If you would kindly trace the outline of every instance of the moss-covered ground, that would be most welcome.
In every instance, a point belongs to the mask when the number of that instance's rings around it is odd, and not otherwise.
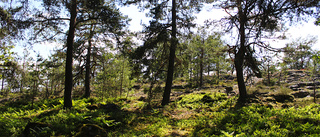
[[[277,102],[273,105],[260,103],[249,103],[242,105],[237,104],[237,96],[229,96],[216,90],[206,89],[186,94],[182,94],[177,97],[169,105],[162,107],[155,103],[151,109],[146,109],[146,102],[138,101],[138,97],[133,96],[125,99],[121,98],[103,101],[96,98],[84,99],[73,99],[73,109],[67,110],[63,109],[63,98],[50,99],[35,102],[33,106],[22,101],[9,101],[0,105],[0,136],[35,136],[39,137],[46,136],[111,136],[109,137],[120,136],[128,137],[135,136],[193,136],[197,137],[202,136],[278,136],[320,136],[320,105],[311,102],[302,106],[293,105],[288,107],[276,107],[284,104]]]

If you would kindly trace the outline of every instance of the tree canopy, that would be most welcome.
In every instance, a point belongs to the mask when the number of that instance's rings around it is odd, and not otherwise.
[[[221,79],[220,75],[232,74],[235,68],[239,93],[239,101],[245,101],[247,94],[246,86],[248,78],[253,75],[263,77],[262,67],[269,74],[270,67],[260,65],[270,65],[271,59],[267,59],[260,56],[261,51],[266,50],[279,52],[284,50],[283,67],[294,69],[304,69],[309,67],[314,53],[309,45],[313,44],[314,40],[307,41],[305,40],[288,43],[284,49],[276,49],[266,42],[268,38],[276,38],[277,32],[283,31],[288,21],[295,22],[312,18],[318,18],[319,8],[319,2],[296,0],[289,1],[271,0],[224,0],[216,1],[174,0],[162,0],[154,1],[138,0],[118,1],[110,0],[106,1],[100,0],[87,1],[79,0],[62,1],[58,0],[44,0],[40,1],[10,1],[4,1],[0,8],[0,33],[1,43],[0,50],[2,54],[0,58],[2,70],[1,76],[4,90],[6,83],[12,84],[7,91],[20,89],[20,92],[35,96],[41,91],[47,99],[53,94],[58,94],[63,90],[64,108],[72,108],[72,97],[81,96],[87,98],[96,93],[105,97],[111,97],[122,96],[125,90],[129,93],[130,87],[135,79],[149,83],[147,90],[149,100],[156,96],[152,93],[162,94],[162,106],[166,105],[170,102],[171,90],[175,80],[187,78],[191,88],[203,88],[209,84],[219,84]],[[63,48],[55,50],[51,56],[47,58],[36,57],[33,61],[26,55],[20,57],[24,63],[20,63],[11,50],[15,46],[13,41],[23,39],[29,44],[49,42],[56,42]],[[142,32],[130,32],[127,28],[130,19],[119,11],[119,7],[128,5],[133,4],[142,10],[147,11],[146,16],[151,18],[148,24],[142,24],[144,28]],[[195,24],[196,14],[201,11],[204,4],[211,4],[215,8],[224,10],[229,15],[216,22],[207,22],[206,27],[201,27]],[[235,33],[237,39],[231,40],[223,40],[224,36]],[[224,30],[216,33],[218,25],[222,26]],[[110,96],[104,94],[103,90],[110,90]],[[207,27],[216,27],[212,32]],[[274,71],[276,71],[275,63],[272,63]],[[203,80],[209,77],[213,80]],[[110,85],[108,87],[98,84]],[[74,88],[76,93],[71,92]],[[198,28],[198,33],[194,30]],[[212,16],[216,15],[213,11]]]

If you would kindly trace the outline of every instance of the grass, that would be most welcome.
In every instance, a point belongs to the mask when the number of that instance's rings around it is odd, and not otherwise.
[[[32,136],[94,136],[98,135],[103,136],[188,136],[254,136],[317,136],[320,132],[320,105],[307,103],[299,107],[277,108],[269,107],[260,103],[252,103],[241,107],[236,104],[237,97],[231,96],[207,89],[196,92],[182,95],[175,101],[164,107],[156,105],[150,109],[146,109],[146,102],[138,101],[136,97],[131,97],[127,99],[109,99],[102,101],[95,99],[74,99],[74,107],[70,110],[66,110],[62,109],[63,99],[59,98],[46,100],[35,102],[33,108],[28,104],[21,102],[8,102],[0,106],[0,128],[1,136],[18,136],[27,132]],[[120,109],[109,109],[101,107],[108,104],[115,104]],[[88,109],[93,105],[100,106],[95,109]],[[32,128],[26,132],[27,125]],[[32,127],[31,124],[37,125]]]

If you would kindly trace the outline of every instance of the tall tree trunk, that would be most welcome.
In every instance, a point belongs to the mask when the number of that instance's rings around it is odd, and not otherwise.
[[[192,59],[190,56],[189,61],[189,65],[188,63],[189,71],[189,77],[190,87],[194,86],[193,85],[193,70],[192,63]],[[192,55],[191,54],[191,56],[192,56]]]
[[[217,68],[217,72],[218,82],[220,79],[220,56],[218,57]]]
[[[281,70],[279,73],[278,84],[278,86],[281,86]]]
[[[25,57],[23,61],[23,66],[22,71],[23,71],[21,75],[22,77],[20,87],[20,93],[23,93],[24,82],[25,76]]]
[[[90,82],[91,76],[90,78],[91,70],[91,51],[92,43],[93,31],[91,28],[90,33],[90,34],[88,42],[87,54],[86,59],[86,63],[85,70],[86,68],[85,77],[85,91],[84,98],[89,98],[90,96],[91,91],[90,90]]]
[[[210,76],[210,63],[208,63],[207,68],[207,75]]]
[[[4,93],[4,78],[5,74],[4,76],[4,70],[2,70],[3,74],[2,72],[2,76],[1,89],[1,95],[5,94]]]
[[[123,90],[123,85],[124,73],[124,69],[125,61],[123,58],[121,70],[120,83],[120,97],[121,97]]]
[[[46,87],[45,85],[46,89],[46,99],[48,99],[50,94],[49,93],[49,80],[46,81]]]
[[[69,27],[69,30],[67,40],[67,52],[66,59],[65,78],[65,82],[64,101],[64,108],[69,109],[72,107],[72,99],[71,95],[73,86],[73,77],[72,73],[73,55],[73,49],[74,37],[76,20],[77,10],[77,0],[72,0],[71,3],[71,7],[70,11],[71,15]]]
[[[51,81],[51,94],[55,94],[55,92],[53,88],[54,86],[54,75],[52,75],[51,79],[50,83]],[[54,68],[52,71],[53,71],[52,74],[56,74],[54,72]]]
[[[170,50],[169,62],[167,76],[165,90],[163,95],[162,106],[167,105],[170,101],[170,96],[172,84],[174,71],[174,63],[176,47],[177,42],[176,35],[176,0],[172,0],[172,34]]]
[[[200,48],[201,52],[200,50],[201,53],[200,58],[200,73],[199,71],[200,78],[199,83],[199,87],[200,89],[203,85],[203,65],[204,51],[203,47]]]
[[[156,80],[156,76],[153,76],[152,80],[151,81],[148,93],[147,101],[148,105],[147,103],[147,108],[150,109],[151,107],[151,102],[153,97],[153,93],[152,90]]]
[[[269,62],[268,60],[267,69],[267,77],[268,81],[268,85],[269,87],[271,83],[270,78],[270,67]]]
[[[246,21],[245,16],[242,9],[241,0],[237,0],[238,8],[238,13],[240,25],[239,31],[240,37],[240,46],[238,51],[235,55],[235,60],[234,60],[236,71],[238,85],[239,91],[239,100],[240,102],[244,102],[247,96],[246,86],[245,85],[243,73],[243,67],[244,57],[246,50],[246,45],[245,26]]]
[[[313,78],[312,76],[313,80],[313,91],[314,97],[313,100],[315,104],[316,102],[316,82],[315,84],[316,80],[316,69],[317,65],[315,61],[314,60],[314,65],[313,74]]]

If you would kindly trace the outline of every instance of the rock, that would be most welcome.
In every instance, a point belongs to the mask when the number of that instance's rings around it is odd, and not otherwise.
[[[316,94],[316,98],[320,98],[320,93],[319,95],[317,91],[315,94]],[[313,92],[311,92],[310,96],[313,97],[315,96]]]
[[[95,110],[99,108],[97,104],[91,104],[93,105],[89,105],[85,108],[88,108],[90,110]]]
[[[233,90],[233,88],[231,87],[227,87],[226,86],[225,91],[227,94],[228,96]]]
[[[59,113],[60,109],[61,108],[55,108],[53,109],[49,109],[51,110],[44,111],[37,116],[38,119],[45,118],[43,117],[48,117],[56,114]]]
[[[290,95],[292,95],[296,98],[303,98],[308,96],[309,94],[310,96],[310,93],[305,91],[298,91],[300,92],[295,92]]]
[[[232,75],[226,75],[222,77],[226,80],[234,80],[236,77]]]
[[[272,105],[268,103],[263,105],[266,107],[272,109],[274,108],[273,105]]]
[[[284,103],[287,102],[293,102],[294,101],[294,97],[291,95],[273,95],[274,99],[278,102]]]
[[[19,137],[23,137],[36,136],[50,136],[48,135],[39,134],[41,135],[38,134],[45,128],[51,128],[51,125],[43,123],[35,122],[29,122],[26,126],[23,132],[21,132],[23,133],[19,135]]]
[[[210,89],[212,87],[201,87],[201,89]]]
[[[303,70],[288,70],[287,74],[288,72],[288,75],[292,75],[300,73],[303,73]]]
[[[141,96],[138,100],[139,101],[146,101],[146,97]]]
[[[288,87],[293,90],[295,89],[298,89],[300,87],[297,85],[292,85]]]
[[[312,86],[314,85],[313,82],[302,82],[298,83],[298,85],[299,87]]]
[[[191,93],[193,93],[193,91],[191,90],[186,90],[185,92],[186,94]]]
[[[80,129],[80,131],[74,136],[77,137],[107,137],[107,133],[104,129],[97,125],[93,124],[83,124],[83,125]]]
[[[287,104],[284,104],[280,107],[284,108],[288,108],[291,107]]]
[[[131,87],[135,89],[138,90],[142,87],[141,86],[137,84],[138,85],[133,85],[135,86]]]
[[[310,90],[313,90],[314,88],[314,86],[307,86],[306,88]],[[317,87],[316,85],[315,89],[319,89],[318,85]]]
[[[306,86],[314,86],[315,83],[311,82],[305,82],[306,84]]]
[[[186,89],[181,85],[174,85],[173,84],[172,89]]]
[[[256,92],[256,95],[263,97],[268,97],[270,92]]]
[[[234,91],[232,91],[228,94],[231,96],[236,96],[238,94]]]
[[[11,99],[7,98],[3,98],[5,99],[0,99],[0,104],[4,104],[2,103],[9,101]]]
[[[265,101],[268,102],[276,102],[276,99],[273,97],[265,97]]]
[[[215,101],[208,95],[204,95],[202,99],[200,100],[204,103],[208,103],[213,102]]]
[[[119,106],[113,103],[108,103],[110,104],[107,104],[103,105],[105,104],[100,104],[99,107],[101,109],[106,110],[104,111],[109,112],[120,111],[121,109]]]

